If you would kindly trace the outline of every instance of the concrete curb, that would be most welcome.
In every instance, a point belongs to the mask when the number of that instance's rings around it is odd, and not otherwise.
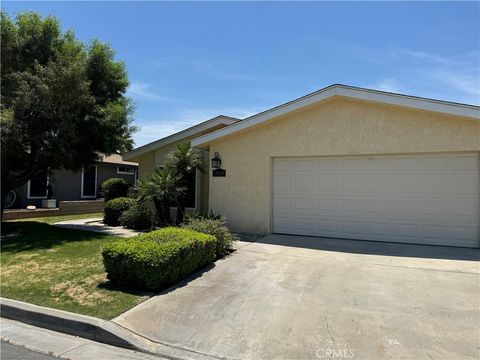
[[[0,297],[0,313],[1,317],[22,322],[35,326],[80,337],[114,346],[130,349],[178,360],[207,360],[218,359],[218,357],[208,355],[180,348],[166,344],[157,343],[143,337],[129,330],[114,322],[89,316],[72,313],[66,311],[49,308],[15,300]]]

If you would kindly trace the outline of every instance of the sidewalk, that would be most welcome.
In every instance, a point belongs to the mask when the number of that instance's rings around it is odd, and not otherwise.
[[[102,223],[103,218],[86,218],[88,219],[71,220],[63,221],[52,224],[55,226],[72,229],[92,231],[102,233],[109,235],[113,235],[123,237],[129,237],[137,235],[142,233],[142,232],[125,228],[120,226],[116,227],[107,226]]]
[[[71,360],[89,360],[93,359],[112,360],[158,360],[167,358],[116,347],[77,337],[37,327],[15,321],[2,318],[0,324],[2,345],[6,342],[24,347],[32,351]]]

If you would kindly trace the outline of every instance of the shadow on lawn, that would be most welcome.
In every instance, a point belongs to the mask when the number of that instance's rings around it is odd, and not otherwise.
[[[5,253],[17,253],[25,251],[29,251],[39,249],[48,249],[58,245],[70,242],[86,241],[97,240],[109,237],[109,235],[87,231],[75,230],[57,227],[39,222],[30,221],[26,222],[2,222],[2,229],[1,251]]]

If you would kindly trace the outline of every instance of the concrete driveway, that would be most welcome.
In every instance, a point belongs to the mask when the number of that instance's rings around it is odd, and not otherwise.
[[[149,300],[115,319],[116,322],[152,340],[193,351],[192,355],[242,359],[320,359],[324,358],[383,359],[479,359],[479,251],[470,249],[394,244],[279,235],[270,235],[254,243],[243,243],[237,251],[187,283]]]

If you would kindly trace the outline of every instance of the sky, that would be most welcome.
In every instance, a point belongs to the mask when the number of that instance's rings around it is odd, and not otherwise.
[[[294,99],[332,84],[338,83],[458,102],[480,105],[480,2],[155,2],[133,2],[121,1],[99,2],[3,2],[1,7],[11,15],[26,10],[36,11],[45,16],[50,14],[60,18],[64,30],[73,29],[80,40],[88,42],[95,38],[110,43],[116,52],[116,58],[125,62],[131,84],[127,93],[136,103],[135,122],[141,129],[133,136],[137,147],[189,127],[220,114],[243,118]]]

